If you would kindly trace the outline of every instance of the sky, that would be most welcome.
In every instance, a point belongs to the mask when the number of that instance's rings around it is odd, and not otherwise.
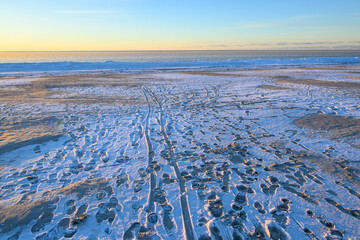
[[[0,0],[0,51],[103,51],[126,50],[258,50],[281,49],[285,50],[340,49],[360,49],[360,0],[303,0],[299,1],[281,0],[205,0],[72,0]]]

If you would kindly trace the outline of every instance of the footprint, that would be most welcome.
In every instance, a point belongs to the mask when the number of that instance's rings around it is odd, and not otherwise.
[[[138,171],[138,172],[140,176],[140,177],[144,178],[148,177],[148,173],[146,172],[144,168],[140,168]]]
[[[300,171],[298,171],[294,173],[294,176],[290,175],[284,175],[288,178],[293,180],[297,183],[302,186],[305,184],[303,183],[307,183],[306,179],[304,177],[302,172]]]
[[[173,207],[172,209],[171,205],[168,204],[163,206],[164,213],[163,218],[163,223],[166,229],[168,230],[172,230],[175,226],[175,225],[172,214]]]
[[[67,215],[71,215],[75,212],[76,208],[74,204],[73,206],[71,206],[67,209],[66,213]]]
[[[341,182],[337,181],[336,180],[336,184],[338,184],[338,185],[343,187],[344,188],[351,194],[355,196],[360,199],[360,193],[356,191],[350,187]]]
[[[167,192],[164,190],[159,188],[155,188],[154,191],[154,201],[161,205],[162,206],[168,205],[167,204],[168,202],[166,196],[167,196]]]
[[[41,153],[40,146],[41,145],[37,145],[33,150],[35,154],[36,153],[37,155],[37,153]]]
[[[282,203],[278,205],[277,208],[279,210],[287,212],[290,210],[290,206],[289,203]]]
[[[147,221],[148,225],[147,223],[148,228],[153,228],[156,224],[158,221],[158,217],[156,213],[151,213],[147,215]]]
[[[256,201],[254,204],[254,206],[258,211],[260,214],[266,214],[267,212],[268,211],[264,210],[264,206],[260,203]]]
[[[284,228],[285,228],[290,224],[290,220],[289,216],[288,216],[282,211],[275,209],[270,212],[277,223],[278,223]]]
[[[86,214],[88,207],[88,205],[86,204],[84,204],[80,206],[77,211],[74,217],[71,222],[73,226],[74,225],[78,225],[84,223],[86,219],[89,216]]]
[[[154,235],[154,234],[152,230],[151,229],[144,226],[140,226],[138,233],[138,239],[150,239],[152,237],[156,239],[156,237],[152,235]]]
[[[110,223],[113,222],[116,216],[116,214],[114,210],[113,209],[109,211],[108,206],[109,205],[103,202],[98,205],[99,210],[98,211],[95,215],[96,220],[99,224],[100,223],[103,221],[108,220]]]
[[[127,184],[129,180],[129,175],[125,172],[122,173],[115,178],[117,178],[116,182],[116,186],[119,187],[119,186]]]
[[[208,209],[213,216],[216,217],[221,217],[223,215],[223,211],[224,209],[223,204],[221,200],[217,200],[215,201],[210,201]]]
[[[61,239],[62,237],[69,238],[73,237],[76,234],[77,230],[76,228],[69,228],[70,222],[70,218],[63,218],[56,226],[47,232],[41,234],[35,237],[35,239],[40,240],[57,239]]]
[[[279,225],[274,222],[273,222],[269,224],[268,223],[267,228],[270,234],[271,239],[282,240],[286,240],[291,239],[288,233]]]
[[[260,184],[261,190],[264,194],[269,194],[270,193],[270,189],[266,184],[262,183]]]
[[[123,239],[126,240],[130,240],[134,239],[137,234],[139,231],[140,227],[140,223],[139,222],[135,222],[133,223],[132,223],[130,227],[124,232]]]
[[[360,210],[358,209],[351,209],[343,207],[341,204],[329,198],[324,198],[329,204],[335,207],[340,211],[346,214],[347,214],[352,217],[356,218],[360,220]]]
[[[39,232],[41,230],[43,230],[46,224],[51,222],[53,218],[54,215],[53,214],[51,211],[47,210],[47,211],[43,213],[37,221],[35,225],[32,226],[31,231],[32,233]]]
[[[213,226],[210,227],[211,234],[213,235],[213,239],[218,240],[222,240],[223,238],[221,235],[221,233],[218,227],[217,227],[213,225]]]
[[[238,190],[244,193],[246,193],[255,194],[256,192],[255,190],[248,186],[242,185],[240,185],[236,187]]]
[[[315,176],[309,173],[305,173],[306,178],[307,177],[314,182],[320,185],[324,185],[324,183]]]

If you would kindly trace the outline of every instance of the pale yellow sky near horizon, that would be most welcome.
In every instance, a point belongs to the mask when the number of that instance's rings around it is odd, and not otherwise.
[[[354,46],[358,46],[360,50],[360,41],[355,41],[309,42],[304,41],[302,42],[237,42],[211,42],[191,41],[187,42],[177,41],[157,41],[152,42],[146,41],[129,41],[120,43],[116,41],[106,41],[106,44],[92,40],[88,41],[83,40],[65,39],[59,39],[55,40],[47,39],[40,40],[36,39],[28,39],[26,43],[20,40],[10,41],[9,42],[1,41],[0,51],[116,51],[167,50],[352,50]]]
[[[215,0],[201,1],[184,0],[180,2],[161,0],[108,0],[104,1],[90,0],[66,0],[58,1],[36,0],[29,1],[21,0],[12,1],[8,0],[0,0],[0,51],[111,51],[136,50],[315,50],[360,49],[360,1],[350,0],[339,1],[335,0],[320,0],[316,1],[304,0],[300,3],[296,1],[274,0],[275,1],[259,0],[255,2],[228,0],[221,2]]]

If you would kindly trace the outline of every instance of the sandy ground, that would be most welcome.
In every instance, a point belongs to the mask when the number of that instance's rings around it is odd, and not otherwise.
[[[258,87],[258,88],[270,90],[282,90],[291,89],[289,88],[279,86],[269,85],[262,85]]]
[[[312,114],[314,115],[307,116],[295,121],[294,123],[299,126],[311,129],[318,130],[322,130],[328,132],[338,139],[356,138],[360,138],[360,119],[334,115],[318,114]]]
[[[360,82],[356,82],[336,81],[329,81],[310,79],[295,79],[285,76],[274,78],[275,82],[282,83],[292,83],[306,85],[316,86],[327,87],[346,88],[359,89],[360,87]],[[352,78],[355,79],[357,78]]]
[[[57,125],[60,121],[52,117],[43,117],[24,118],[8,119],[2,119],[0,126],[0,154],[14,150],[28,145],[37,144],[51,140],[59,139],[63,134]]]
[[[86,74],[88,75],[79,74],[77,75],[73,75],[38,77],[32,79],[28,79],[29,82],[25,84],[9,85],[4,89],[0,89],[0,101],[13,102],[40,102],[65,103],[88,104],[98,103],[117,104],[127,104],[131,102],[143,101],[138,99],[123,95],[111,96],[101,93],[82,93],[76,92],[76,89],[93,88],[93,89],[100,88],[104,89],[109,88],[117,89],[118,88],[132,88],[140,86],[150,80],[145,78],[143,83],[140,78],[141,76],[113,74]],[[15,78],[6,78],[7,83]]]
[[[359,66],[326,68],[302,68],[214,71],[161,72],[144,74],[77,74],[53,76],[5,76],[0,79],[0,239],[214,239],[358,239],[360,232],[360,147],[359,135],[360,131]]]

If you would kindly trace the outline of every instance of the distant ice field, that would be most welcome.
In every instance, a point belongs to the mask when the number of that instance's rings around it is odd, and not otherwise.
[[[0,73],[5,74],[10,73],[27,73],[75,71],[104,71],[127,72],[140,72],[176,70],[207,69],[218,69],[222,70],[231,69],[246,69],[271,68],[318,66],[360,64],[360,51],[162,51],[162,52],[150,51],[146,52],[0,52]]]

